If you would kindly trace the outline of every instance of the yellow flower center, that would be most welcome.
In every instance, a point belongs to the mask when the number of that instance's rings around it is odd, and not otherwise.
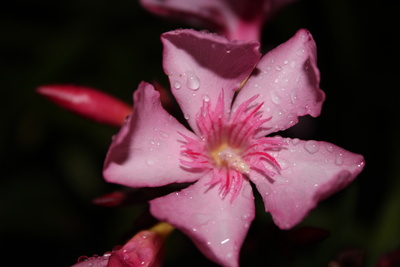
[[[214,160],[216,165],[220,167],[224,166],[230,169],[233,169],[243,174],[248,174],[250,171],[250,166],[245,162],[241,156],[242,149],[236,148],[231,148],[227,143],[223,143],[215,149],[211,150],[209,153],[212,157]]]

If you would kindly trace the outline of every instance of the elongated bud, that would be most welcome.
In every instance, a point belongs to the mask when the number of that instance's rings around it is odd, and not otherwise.
[[[37,88],[36,92],[44,96],[52,102],[79,115],[98,122],[114,126],[121,126],[123,123],[127,115],[131,112],[132,108],[123,102],[107,94],[91,88],[72,85],[45,85]]]

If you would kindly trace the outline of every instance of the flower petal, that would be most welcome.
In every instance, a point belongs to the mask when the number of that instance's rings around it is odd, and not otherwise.
[[[275,177],[268,179],[255,172],[251,173],[250,177],[255,184],[263,199],[266,211],[270,212],[276,225],[282,229],[289,229],[301,221],[307,214],[312,209],[316,206],[319,201],[342,189],[352,182],[355,178],[362,170],[364,166],[364,160],[362,156],[345,150],[335,145],[326,142],[318,141],[302,141],[298,139],[287,139],[288,145],[274,155],[281,168]]]
[[[241,192],[231,204],[229,195],[223,199],[219,196],[219,191],[218,186],[211,187],[207,184],[211,179],[211,172],[194,184],[183,190],[151,201],[150,204],[151,213],[160,220],[164,220],[181,230],[189,236],[206,257],[213,261],[224,266],[238,266],[238,259],[241,246],[245,238],[250,224],[254,217],[254,199],[249,181],[244,181]]]
[[[256,42],[230,42],[224,38],[213,34],[191,30],[177,30],[162,34],[162,41],[164,46],[163,61],[164,71],[169,77],[172,92],[177,100],[185,116],[195,133],[200,134],[196,122],[196,117],[204,101],[217,100],[222,89],[224,89],[225,103],[225,109],[228,110],[231,104],[234,93],[251,72],[261,56],[258,50],[259,44]]]
[[[298,122],[298,116],[303,116],[308,114],[314,117],[319,116],[325,96],[324,92],[319,88],[320,74],[316,64],[316,45],[311,35],[308,31],[301,29],[289,40],[268,53],[262,58],[257,66],[255,71],[240,91],[233,106],[234,111],[243,102],[255,95],[260,94],[254,104],[264,103],[262,110],[263,112],[263,118],[272,118],[269,122],[263,125],[266,127],[261,129],[258,136],[264,136],[274,132],[284,130],[292,126]]]
[[[160,94],[148,83],[142,82],[134,95],[134,110],[120,131],[114,138],[109,150],[105,161],[104,176],[107,181],[121,184],[133,187],[143,187],[147,186],[152,187],[165,185],[170,183],[191,182],[197,180],[200,174],[192,172],[188,172],[180,166],[179,158],[184,140],[179,132],[193,139],[198,139],[198,137],[188,130],[162,108],[160,101]]]

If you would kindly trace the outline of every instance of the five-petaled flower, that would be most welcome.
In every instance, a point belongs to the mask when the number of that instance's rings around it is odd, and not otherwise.
[[[299,117],[308,114],[314,117],[319,116],[325,95],[319,87],[319,71],[316,65],[316,45],[310,33],[302,28],[289,40],[268,53],[260,59],[257,42],[231,42],[217,35],[191,30],[177,30],[161,35],[164,46],[163,63],[164,69],[169,78],[172,90],[192,131],[184,126],[162,108],[158,94],[149,83],[142,82],[134,95],[134,110],[112,142],[105,163],[104,176],[107,181],[134,187],[153,187],[176,183],[195,183],[182,190],[150,201],[151,213],[159,219],[169,222],[189,236],[206,257],[224,266],[238,266],[239,251],[255,214],[254,200],[251,183],[253,183],[262,196],[266,211],[270,212],[275,223],[282,229],[288,229],[300,222],[319,201],[348,185],[364,167],[363,157],[326,142],[267,136],[295,125]]]

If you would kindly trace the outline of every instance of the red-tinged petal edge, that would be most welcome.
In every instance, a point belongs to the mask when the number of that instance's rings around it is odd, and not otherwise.
[[[36,92],[45,97],[54,103],[77,114],[100,123],[115,126],[121,126],[123,123],[127,115],[131,112],[132,108],[125,103],[107,94],[92,88],[72,85],[44,85],[37,88]]]

